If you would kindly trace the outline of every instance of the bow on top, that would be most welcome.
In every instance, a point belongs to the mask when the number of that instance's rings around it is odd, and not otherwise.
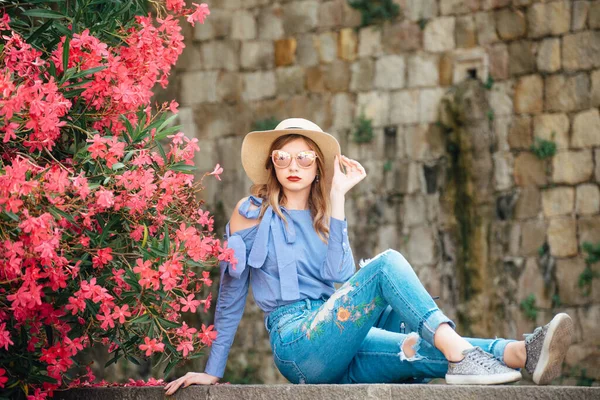
[[[300,298],[297,271],[296,260],[293,245],[296,239],[296,233],[292,219],[289,213],[284,207],[280,207],[288,222],[287,230],[284,222],[273,210],[269,205],[259,225],[254,244],[246,261],[246,247],[241,235],[230,235],[229,222],[226,226],[226,238],[228,242],[228,247],[233,249],[238,263],[235,270],[229,269],[229,274],[233,277],[239,279],[247,264],[254,268],[261,268],[266,260],[269,248],[269,238],[272,233],[275,249],[280,281],[281,296],[283,300],[296,300]],[[258,219],[263,199],[250,195],[247,200],[240,205],[239,213],[248,219]],[[259,207],[255,209],[250,209],[251,203]]]

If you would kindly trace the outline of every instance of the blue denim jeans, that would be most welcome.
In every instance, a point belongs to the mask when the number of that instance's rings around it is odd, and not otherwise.
[[[420,282],[410,265],[400,253],[390,249],[379,254],[368,262],[328,298],[303,300],[277,308],[266,317],[265,324],[270,336],[270,342],[277,368],[292,383],[318,384],[325,383],[381,383],[420,382],[429,378],[444,377],[448,364],[443,354],[433,346],[435,332],[440,324],[447,323],[454,328],[454,323],[442,313]],[[512,340],[496,339],[467,339],[472,345],[480,347],[502,361],[505,347]],[[412,335],[417,337],[414,356],[407,357],[403,350],[403,342]]]

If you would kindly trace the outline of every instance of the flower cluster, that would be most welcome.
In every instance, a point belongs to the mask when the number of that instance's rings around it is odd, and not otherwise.
[[[232,252],[214,236],[214,220],[198,197],[203,177],[212,175],[219,179],[220,167],[194,181],[194,158],[200,150],[196,139],[190,139],[173,127],[168,112],[177,113],[176,102],[150,107],[151,90],[157,83],[166,86],[169,72],[184,47],[177,16],[186,18],[190,23],[203,22],[209,12],[206,4],[186,8],[183,0],[166,0],[161,17],[139,16],[117,33],[124,41],[118,46],[108,45],[85,30],[58,39],[56,48],[45,53],[31,45],[11,27],[9,15],[0,15],[0,138],[0,371],[0,387],[12,397],[44,398],[57,388],[91,384],[95,379],[89,366],[76,365],[75,356],[96,342],[108,345],[113,361],[157,354],[168,360],[166,373],[182,359],[195,356],[217,337],[212,325],[190,328],[182,319],[182,314],[209,310],[213,297],[198,298],[212,284],[211,269],[221,261],[236,262]]]

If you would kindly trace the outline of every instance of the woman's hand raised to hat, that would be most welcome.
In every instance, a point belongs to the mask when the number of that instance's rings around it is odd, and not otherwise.
[[[340,195],[345,195],[349,190],[366,177],[366,173],[364,168],[359,162],[346,157],[342,155],[336,155],[334,162],[334,174],[332,182],[331,192]],[[346,173],[342,172],[340,165],[340,163],[344,165]]]

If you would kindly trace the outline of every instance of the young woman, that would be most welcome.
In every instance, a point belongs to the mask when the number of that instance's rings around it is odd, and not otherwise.
[[[355,274],[355,262],[348,239],[347,225],[344,213],[345,194],[367,175],[361,164],[342,155],[338,141],[310,121],[293,117],[283,121],[274,130],[248,133],[242,144],[242,165],[253,183],[253,195],[239,201],[226,228],[227,245],[234,250],[238,265],[221,262],[221,278],[215,316],[216,337],[204,373],[190,373],[165,385],[167,394],[173,394],[181,385],[216,383],[223,375],[228,354],[243,313],[250,282],[256,303],[265,313],[265,323],[277,368],[291,383],[394,383],[444,377],[449,384],[495,384],[518,381],[521,377],[518,368],[526,367],[537,384],[547,384],[560,373],[561,365],[571,341],[573,326],[569,315],[559,314],[546,325],[538,328],[523,341],[499,339],[470,339],[459,336],[452,321],[444,315],[424,288],[406,259],[397,251],[389,249],[360,264],[360,268]],[[333,282],[345,283],[336,291]]]

